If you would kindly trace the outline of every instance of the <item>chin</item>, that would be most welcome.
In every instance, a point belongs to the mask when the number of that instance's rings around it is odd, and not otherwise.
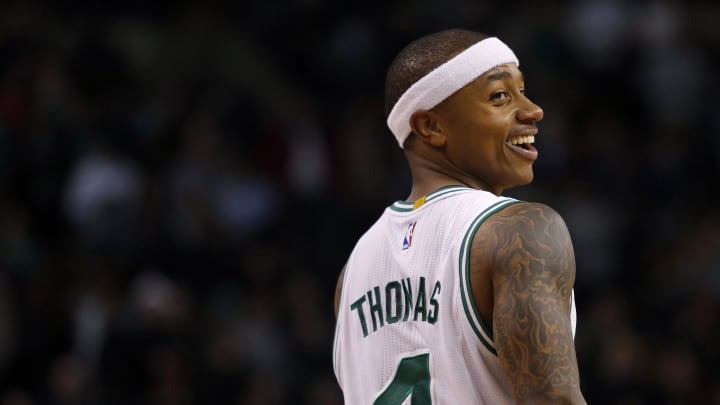
[[[531,167],[527,169],[529,170],[524,170],[518,173],[517,172],[517,177],[515,182],[514,183],[515,186],[521,186],[530,184],[533,181],[534,177],[534,173],[532,169],[532,167]]]

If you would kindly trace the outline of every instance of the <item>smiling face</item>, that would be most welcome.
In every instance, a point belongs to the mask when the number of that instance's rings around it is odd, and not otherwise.
[[[431,110],[436,114],[437,124],[444,138],[445,157],[454,170],[459,171],[461,176],[473,179],[489,191],[499,194],[506,188],[530,183],[533,178],[532,164],[537,159],[538,153],[532,144],[537,131],[536,123],[543,118],[543,110],[525,96],[524,80],[521,71],[513,64],[505,64],[492,69],[449,97]]]

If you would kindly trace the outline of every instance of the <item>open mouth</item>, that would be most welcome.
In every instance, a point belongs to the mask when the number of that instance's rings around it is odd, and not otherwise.
[[[506,141],[511,145],[519,147],[526,150],[533,151],[537,149],[532,145],[535,141],[535,136],[522,136]]]
[[[534,135],[527,135],[523,136],[513,137],[512,139],[508,139],[505,144],[516,154],[521,157],[528,160],[532,161],[536,160],[538,156],[538,150],[534,147],[535,137]]]

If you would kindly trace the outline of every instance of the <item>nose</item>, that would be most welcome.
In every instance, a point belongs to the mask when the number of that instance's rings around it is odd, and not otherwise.
[[[535,122],[542,120],[544,116],[544,112],[542,108],[538,105],[534,103],[529,99],[527,97],[523,97],[524,100],[517,113],[517,117],[519,121],[526,121],[531,120]]]

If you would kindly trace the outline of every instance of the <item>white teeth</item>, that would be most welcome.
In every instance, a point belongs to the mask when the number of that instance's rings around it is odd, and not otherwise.
[[[512,139],[510,142],[512,145],[525,144],[531,144],[535,142],[535,136],[523,136],[525,137],[520,137]]]

